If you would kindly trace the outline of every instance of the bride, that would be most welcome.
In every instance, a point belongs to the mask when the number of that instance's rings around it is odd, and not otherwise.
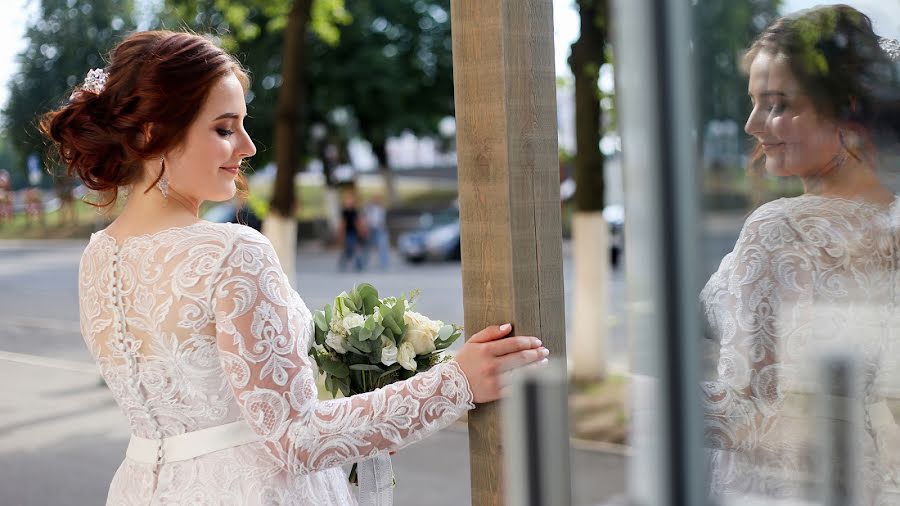
[[[56,144],[69,172],[106,198],[100,206],[112,205],[123,191],[128,200],[120,216],[107,228],[93,235],[82,257],[79,274],[81,330],[87,344],[133,432],[124,461],[112,479],[107,504],[349,505],[355,502],[340,466],[406,446],[447,426],[475,404],[499,399],[501,372],[546,360],[549,353],[535,337],[508,337],[510,325],[492,326],[472,336],[452,361],[371,393],[327,401],[318,401],[315,363],[307,354],[314,334],[311,314],[298,294],[291,289],[268,240],[247,226],[199,221],[198,211],[202,201],[224,201],[234,197],[243,161],[257,151],[243,126],[248,77],[237,61],[202,36],[155,30],[133,34],[111,51],[107,68],[92,70],[64,107],[43,116],[41,130]]]
[[[889,406],[900,397],[900,333],[900,221],[891,222],[891,213],[900,218],[898,199],[879,179],[879,166],[889,159],[874,146],[900,147],[900,99],[896,41],[878,40],[868,17],[846,5],[811,9],[778,20],[761,34],[746,54],[752,110],[744,129],[759,143],[753,160],[772,176],[797,176],[804,184],[804,195],[770,202],[757,209],[746,221],[736,245],[704,288],[701,298],[709,324],[721,347],[717,378],[704,384],[705,428],[712,468],[711,493],[718,498],[763,496],[806,500],[816,471],[812,396],[822,390],[817,374],[817,352],[837,345],[861,355],[862,398],[854,399],[863,414],[863,428],[855,445],[862,455],[857,465],[862,504],[900,504],[900,433]]]

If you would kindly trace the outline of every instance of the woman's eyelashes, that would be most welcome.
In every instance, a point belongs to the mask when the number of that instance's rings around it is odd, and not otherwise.
[[[219,135],[223,137],[228,137],[234,134],[234,131],[228,129],[222,128],[217,128],[216,130]]]

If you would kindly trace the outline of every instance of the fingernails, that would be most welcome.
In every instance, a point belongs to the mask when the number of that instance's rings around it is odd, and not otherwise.
[[[546,348],[542,347],[541,349],[540,347],[540,353],[545,357],[549,355],[550,353],[550,351]]]
[[[533,347],[538,347],[542,345],[542,341],[540,339],[536,338],[534,338],[533,341]]]
[[[511,325],[508,323],[504,324],[499,327],[499,330],[503,332],[507,332],[511,329]]]
[[[545,366],[549,364],[549,359],[545,358],[538,362],[539,367],[540,366]]]

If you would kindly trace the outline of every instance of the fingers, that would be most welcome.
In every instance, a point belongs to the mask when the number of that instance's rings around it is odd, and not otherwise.
[[[497,340],[487,344],[490,353],[495,356],[502,356],[507,354],[539,347],[542,343],[538,338],[529,336],[515,336]]]
[[[511,325],[507,323],[499,326],[490,326],[475,334],[467,341],[470,342],[482,343],[496,340],[509,334],[512,329]]]
[[[507,371],[515,369],[534,363],[538,362],[546,358],[549,354],[549,350],[541,346],[540,348],[530,349],[509,354],[497,358],[499,371]]]

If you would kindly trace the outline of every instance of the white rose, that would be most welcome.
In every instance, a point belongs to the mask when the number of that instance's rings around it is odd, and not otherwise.
[[[373,319],[376,323],[381,324],[383,321],[383,316],[380,311],[379,307],[375,307],[373,310]]]
[[[406,325],[406,330],[403,337],[403,342],[408,342],[412,344],[417,355],[424,355],[435,351],[436,347],[434,341],[437,337],[442,326],[441,322],[431,320],[416,312],[408,311],[404,313],[404,322]]]
[[[387,366],[395,364],[398,358],[398,349],[392,339],[382,336],[382,341],[383,347],[381,353],[381,363]]]
[[[349,344],[347,339],[344,335],[330,331],[326,336],[325,343],[330,347],[337,352],[341,354],[346,354],[349,348]]]
[[[398,348],[397,361],[405,370],[414,371],[417,369],[417,364],[415,360],[416,353],[411,343],[407,342],[403,342]]]
[[[349,334],[350,329],[364,325],[365,321],[364,317],[356,313],[351,313],[343,318],[343,325],[347,330]]]

